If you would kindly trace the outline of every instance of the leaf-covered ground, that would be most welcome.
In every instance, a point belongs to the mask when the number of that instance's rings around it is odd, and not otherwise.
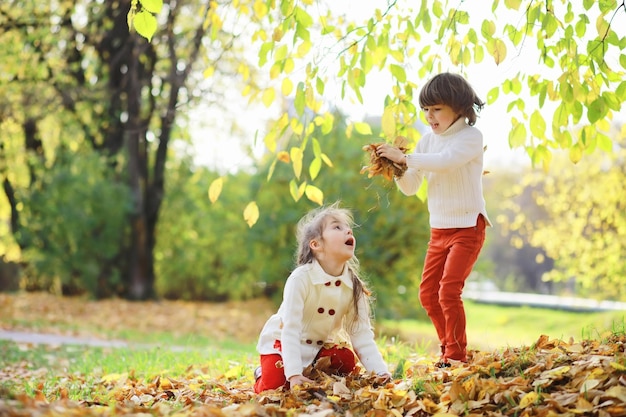
[[[504,349],[492,352],[472,351],[469,364],[445,369],[433,368],[433,358],[411,356],[392,366],[396,368],[395,379],[384,385],[378,385],[375,379],[362,374],[345,378],[326,376],[323,368],[308,370],[317,382],[314,386],[307,386],[288,392],[277,391],[254,395],[250,378],[232,378],[226,375],[213,379],[205,379],[203,369],[191,367],[181,376],[162,375],[145,380],[130,373],[102,376],[97,383],[106,395],[100,398],[69,399],[63,384],[59,382],[53,396],[42,385],[31,395],[23,394],[11,399],[0,399],[0,416],[225,416],[290,416],[294,415],[325,416],[543,416],[547,417],[566,416],[626,416],[626,356],[624,350],[626,339],[623,334],[611,334],[602,339],[577,342],[540,337],[533,346]],[[23,373],[45,372],[17,363],[0,370],[0,384],[8,378],[24,378]],[[33,305],[33,309],[59,309],[64,311],[62,316],[79,314],[66,305],[60,306]],[[132,308],[139,308],[139,304],[118,302],[113,306],[125,314],[133,315]],[[6,322],[7,314],[14,314],[6,306],[7,298],[0,295],[0,317]],[[59,380],[79,384],[84,375],[59,375]],[[167,312],[157,313],[157,304],[152,312],[162,319],[168,319]],[[229,333],[238,327],[225,326],[222,331]],[[90,316],[89,308],[83,307],[81,314]],[[58,320],[71,320],[60,316]],[[173,307],[167,303],[162,307]]]

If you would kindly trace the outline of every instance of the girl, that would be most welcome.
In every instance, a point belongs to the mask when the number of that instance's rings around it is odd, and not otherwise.
[[[492,226],[487,216],[482,187],[483,161],[483,140],[481,132],[473,127],[484,104],[466,80],[458,74],[444,73],[437,75],[425,84],[419,96],[420,105],[432,130],[419,140],[413,153],[407,155],[397,148],[388,144],[380,145],[377,149],[379,155],[409,168],[403,175],[395,180],[400,190],[407,195],[415,195],[425,177],[428,184],[428,206],[430,217],[431,234],[425,259],[419,294],[420,301],[434,325],[441,345],[441,359],[436,365],[440,367],[450,366],[450,360],[467,362],[466,318],[461,296],[465,281],[470,273],[484,243],[486,225]]]
[[[336,204],[313,210],[299,221],[297,231],[297,266],[287,279],[282,302],[277,313],[270,317],[261,332],[257,346],[261,365],[255,372],[255,393],[283,387],[287,388],[313,381],[303,375],[303,369],[322,357],[330,357],[332,372],[342,375],[350,374],[356,367],[355,354],[367,370],[378,374],[384,381],[391,377],[375,342],[369,315],[368,298],[370,294],[358,274],[358,262],[354,254],[356,242],[352,232],[353,219],[349,210],[339,208]],[[342,335],[347,335],[354,351],[350,349]]]

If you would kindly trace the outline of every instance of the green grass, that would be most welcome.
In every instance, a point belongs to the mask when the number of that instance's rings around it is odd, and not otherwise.
[[[470,348],[489,351],[514,346],[531,346],[543,333],[551,338],[567,340],[601,339],[606,333],[625,333],[625,311],[584,313],[526,307],[507,307],[465,302],[467,323],[468,344]],[[427,350],[437,350],[436,332],[430,322],[410,320],[397,321],[379,320],[379,324],[384,334],[389,338],[397,335],[400,340],[417,343]]]
[[[54,396],[53,389],[61,384],[69,390],[69,399],[97,398],[102,394],[99,389],[101,381],[113,378],[144,378],[149,380],[159,377],[195,376],[207,379],[217,378],[224,375],[234,378],[251,378],[251,373],[258,359],[253,345],[240,345],[233,342],[215,346],[207,346],[202,349],[195,348],[182,350],[178,348],[163,347],[137,348],[107,348],[70,345],[50,346],[42,345],[30,346],[7,341],[0,341],[0,396],[13,397],[21,393],[33,396],[36,390],[42,388],[47,397]]]

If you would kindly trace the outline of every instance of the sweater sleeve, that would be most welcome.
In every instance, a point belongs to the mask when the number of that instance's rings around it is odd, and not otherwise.
[[[424,177],[424,171],[414,168],[409,167],[401,177],[394,179],[400,191],[404,194],[408,196],[415,195],[419,189],[423,181]],[[409,158],[407,158],[408,163]]]
[[[292,275],[286,282],[284,290],[283,301],[284,306],[283,325],[281,336],[282,353],[285,375],[287,379],[294,375],[302,374],[304,367],[302,360],[300,349],[300,342],[303,326],[303,308],[307,292],[306,283],[302,275]]]
[[[375,342],[375,337],[369,317],[367,301],[365,297],[361,297],[359,301],[359,310],[361,313],[358,318],[353,332],[350,335],[351,343],[354,350],[360,361],[368,372],[380,373],[383,372],[389,372],[388,367],[383,358]]]

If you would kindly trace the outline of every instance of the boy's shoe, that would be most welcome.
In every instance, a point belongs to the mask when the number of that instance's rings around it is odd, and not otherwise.
[[[456,367],[462,367],[467,365],[467,361],[462,361],[450,359],[446,358],[447,359],[441,359],[433,365],[438,368],[449,368],[453,366]]]
[[[262,370],[261,365],[254,370],[254,378],[256,382],[259,378],[260,378],[262,373]]]

